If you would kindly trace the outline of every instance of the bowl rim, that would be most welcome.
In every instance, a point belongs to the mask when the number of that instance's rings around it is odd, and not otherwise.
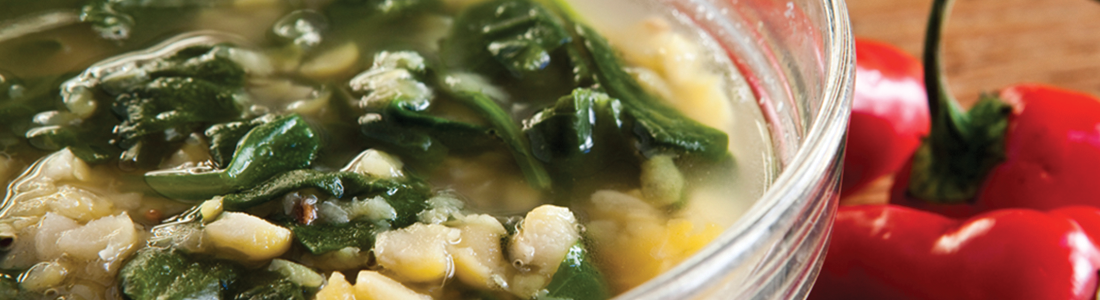
[[[801,203],[799,198],[807,196],[806,190],[811,188],[840,163],[836,161],[842,156],[850,109],[855,72],[854,39],[852,35],[845,2],[841,0],[811,0],[821,4],[825,25],[823,42],[825,78],[820,95],[804,95],[824,99],[814,114],[794,155],[756,203],[718,237],[698,252],[672,269],[618,296],[617,299],[657,299],[682,298],[686,295],[704,293],[725,276],[726,266],[751,259],[756,252],[772,250],[770,245],[756,242],[776,233],[787,233],[786,229],[775,228],[783,219],[794,220],[788,210]],[[837,183],[832,182],[833,198],[822,201],[825,211],[825,237],[820,239],[818,247],[825,247],[836,206]],[[810,265],[808,276],[802,283],[807,291],[821,265],[817,262]],[[703,7],[701,0],[685,0]],[[751,295],[754,300],[759,295]]]

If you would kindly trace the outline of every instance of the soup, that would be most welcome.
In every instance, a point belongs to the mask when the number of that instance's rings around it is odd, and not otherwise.
[[[688,257],[728,227],[761,194],[775,172],[765,126],[750,91],[710,42],[656,7],[637,8],[626,2],[574,3],[522,0],[469,1],[267,0],[74,1],[19,2],[0,14],[0,144],[0,178],[8,184],[0,224],[0,299],[427,299],[609,298],[646,281]],[[623,8],[613,19],[601,18],[610,8]]]

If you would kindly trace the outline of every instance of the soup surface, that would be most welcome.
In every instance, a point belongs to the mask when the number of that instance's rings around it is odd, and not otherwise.
[[[567,2],[524,0],[47,0],[6,3],[0,17],[0,180],[8,186],[0,215],[0,299],[604,299],[630,289],[675,266],[715,238],[761,195],[775,173],[766,130],[752,95],[725,57],[705,38],[659,7],[624,1]]]

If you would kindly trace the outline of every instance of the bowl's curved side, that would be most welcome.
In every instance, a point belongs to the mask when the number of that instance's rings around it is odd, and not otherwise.
[[[854,75],[853,39],[844,2],[837,0],[774,1],[770,0],[670,0],[670,7],[686,16],[713,38],[725,49],[755,93],[768,120],[782,172],[760,200],[720,237],[697,254],[672,270],[641,286],[621,295],[623,299],[803,299],[808,293],[823,259],[837,204],[841,164]]]

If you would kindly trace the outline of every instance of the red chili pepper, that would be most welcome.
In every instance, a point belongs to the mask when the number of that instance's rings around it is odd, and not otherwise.
[[[859,190],[879,177],[896,172],[911,156],[929,130],[929,119],[926,93],[924,87],[920,62],[902,51],[888,44],[871,40],[857,38],[855,42],[857,59],[855,84],[851,116],[848,131],[846,151],[843,167],[842,193],[846,195]]]
[[[1096,171],[1100,169],[1100,100],[1081,93],[1040,85],[1019,85],[1006,88],[997,96],[985,95],[967,113],[960,109],[947,90],[941,70],[939,40],[951,0],[935,0],[925,43],[925,72],[932,123],[930,134],[913,156],[909,166],[899,172],[891,197],[891,202],[935,211],[952,216],[968,216],[978,212],[1004,208],[1022,208],[1047,209],[1076,204],[1100,206],[1100,185],[1094,181]]]
[[[1024,209],[1010,209],[988,212],[966,220],[951,219],[934,213],[893,205],[840,206],[834,226],[827,256],[809,298],[813,300],[842,299],[965,299],[969,300],[992,299],[1002,300],[1017,299],[1096,299],[1100,252],[1095,243],[1100,235],[1100,209],[1082,206],[1068,207],[1046,212]]]

